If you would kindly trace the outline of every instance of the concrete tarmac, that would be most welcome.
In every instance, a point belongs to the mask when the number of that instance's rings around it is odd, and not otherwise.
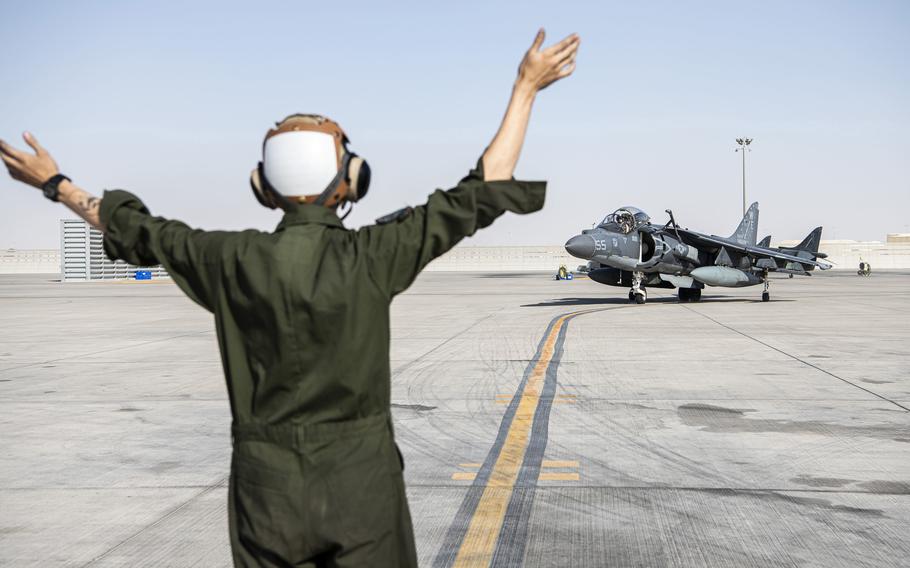
[[[651,290],[647,305],[628,305],[625,291],[581,279],[558,283],[545,274],[426,273],[393,304],[392,398],[421,566],[756,566],[910,566],[910,274],[882,272],[863,279],[850,272],[829,272],[807,278],[775,279],[770,303],[760,303],[760,288],[706,290],[701,303],[679,304],[670,290]],[[41,276],[0,276],[0,566],[229,566],[226,509],[230,417],[211,318],[168,281],[59,284]]]

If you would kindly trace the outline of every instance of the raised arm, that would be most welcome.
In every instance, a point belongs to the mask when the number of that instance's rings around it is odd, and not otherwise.
[[[511,178],[521,152],[533,103],[537,93],[554,82],[570,75],[575,70],[575,60],[580,42],[579,36],[572,34],[553,46],[540,50],[545,37],[544,29],[539,29],[532,45],[525,55],[519,67],[519,71],[505,115],[496,134],[483,156],[484,181],[507,180]]]
[[[23,136],[26,143],[34,150],[35,154],[18,150],[0,139],[0,156],[5,164],[11,176],[15,179],[40,190],[46,182],[59,172],[58,166],[53,158],[38,142],[33,135],[27,132]],[[63,180],[59,185],[58,200],[96,229],[104,231],[99,215],[101,199],[90,194],[69,181]]]
[[[91,195],[70,182],[64,181],[59,184],[58,199],[92,226],[104,232],[104,250],[110,259],[120,259],[137,266],[163,265],[180,288],[192,299],[210,311],[214,311],[220,288],[220,267],[223,249],[234,234],[229,232],[195,230],[180,221],[153,216],[139,199],[130,193],[122,190],[106,191],[103,199]],[[36,152],[20,151],[0,140],[0,156],[14,179],[40,189],[59,172],[55,161],[30,133],[24,133],[25,142]]]

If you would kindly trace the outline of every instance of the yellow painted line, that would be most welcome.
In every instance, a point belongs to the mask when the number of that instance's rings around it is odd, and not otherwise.
[[[535,412],[539,402],[541,390],[544,386],[546,370],[551,361],[559,334],[567,319],[584,312],[574,312],[560,317],[552,327],[546,339],[539,358],[528,378],[504,442],[466,532],[460,548],[453,564],[453,568],[489,566],[503,523],[506,510],[526,452]]]
[[[541,463],[543,468],[579,468],[579,461],[569,460],[545,460]]]
[[[511,400],[514,396],[514,394],[496,394],[495,397],[498,398],[503,398]],[[575,394],[557,394],[556,397],[559,398],[575,398],[578,396]]]
[[[458,465],[460,466],[458,467],[473,468],[479,468],[483,465],[480,463],[462,463]]]
[[[543,472],[545,473],[540,473],[539,478],[540,481],[579,481],[580,477],[578,473],[549,472]]]
[[[576,395],[556,395],[553,403],[560,404],[570,404],[576,402]],[[496,395],[497,399],[495,400],[495,404],[509,404],[514,396],[512,395]]]
[[[452,474],[452,480],[461,480],[472,481],[476,478],[477,472],[457,472]]]

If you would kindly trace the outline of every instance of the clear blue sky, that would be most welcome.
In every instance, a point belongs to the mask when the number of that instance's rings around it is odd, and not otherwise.
[[[540,93],[517,176],[550,181],[547,205],[541,214],[504,219],[470,241],[474,244],[557,244],[620,205],[635,204],[662,222],[669,207],[684,226],[722,234],[732,232],[740,214],[740,163],[733,139],[742,135],[755,138],[747,166],[748,197],[761,203],[760,233],[799,239],[815,225],[826,225],[825,238],[883,239],[886,232],[908,231],[910,159],[903,139],[910,127],[910,1],[621,2],[183,2],[2,2],[0,69],[0,137],[18,143],[20,131],[30,129],[58,159],[62,170],[87,189],[126,188],[142,196],[153,212],[206,228],[273,228],[280,216],[259,207],[250,193],[247,176],[259,157],[262,136],[272,122],[292,112],[323,113],[336,119],[348,130],[354,150],[370,160],[375,179],[369,195],[347,222],[355,227],[406,204],[419,204],[432,189],[451,185],[473,164],[497,128],[519,60],[540,25],[548,30],[548,44],[573,31],[583,40],[576,75]],[[0,247],[34,248],[58,246],[58,219],[69,213],[5,176],[1,180]]]

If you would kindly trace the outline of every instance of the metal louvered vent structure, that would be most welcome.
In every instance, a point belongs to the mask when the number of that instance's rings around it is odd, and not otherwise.
[[[134,278],[137,271],[149,271],[153,278],[169,277],[166,271],[161,265],[151,267],[136,267],[120,260],[114,261],[109,260],[103,250],[103,234],[81,219],[65,219],[60,221],[61,251],[61,272],[63,281],[121,280]]]

